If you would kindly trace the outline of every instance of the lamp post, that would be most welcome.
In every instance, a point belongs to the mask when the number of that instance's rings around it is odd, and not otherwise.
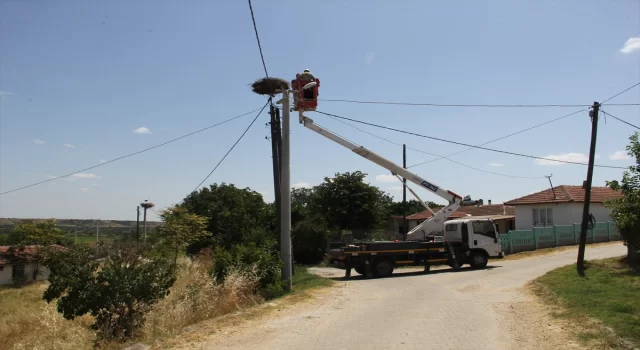
[[[147,213],[147,209],[154,207],[156,205],[152,202],[147,201],[149,200],[145,200],[144,202],[140,204],[144,209],[143,226],[144,243],[146,244],[146,237],[147,239],[146,231]]]

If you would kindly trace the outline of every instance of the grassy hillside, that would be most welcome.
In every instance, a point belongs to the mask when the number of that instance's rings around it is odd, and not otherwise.
[[[135,235],[136,231],[136,221],[118,220],[102,220],[98,221],[94,220],[76,219],[56,219],[56,226],[65,231],[71,236],[78,236],[78,241],[94,241],[96,234],[96,226],[99,226],[99,236],[105,240],[110,240],[117,236],[126,235]],[[29,220],[39,221],[43,219],[0,218],[0,236],[8,233],[12,231],[16,224]],[[153,234],[157,227],[161,225],[161,222],[155,221],[147,221],[147,234]],[[143,226],[142,221],[140,223],[140,232],[142,235]]]

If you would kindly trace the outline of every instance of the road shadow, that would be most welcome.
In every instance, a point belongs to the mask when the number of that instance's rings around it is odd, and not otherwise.
[[[391,276],[387,277],[381,277],[370,279],[365,278],[365,276],[359,274],[353,270],[351,277],[347,278],[343,276],[337,277],[329,277],[328,279],[339,281],[364,281],[382,279],[388,279],[409,277],[416,276],[428,276],[441,274],[446,273],[462,273],[483,271],[487,270],[491,270],[503,267],[499,265],[492,265],[484,268],[478,268],[464,267],[457,271],[452,268],[444,268],[440,269],[432,270],[426,273],[422,271],[414,271],[402,272],[403,269],[396,269]]]

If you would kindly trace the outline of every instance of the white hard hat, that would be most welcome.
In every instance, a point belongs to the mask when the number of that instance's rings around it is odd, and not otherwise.
[[[305,69],[304,72],[310,72],[310,70],[309,69]]]

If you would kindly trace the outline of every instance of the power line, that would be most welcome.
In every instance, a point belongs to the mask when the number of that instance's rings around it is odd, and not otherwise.
[[[365,101],[359,100],[337,99],[318,99],[318,101],[331,102],[342,102],[347,103],[368,104],[394,105],[417,106],[440,107],[462,107],[477,108],[481,107],[494,108],[533,108],[556,107],[589,107],[589,105],[579,104],[450,104],[428,103],[401,102],[381,101]],[[626,103],[624,104],[609,104],[609,106],[640,106],[640,103]]]
[[[639,127],[613,115],[601,109],[600,111],[606,115],[607,115],[621,122],[633,127],[637,129],[640,129],[640,127]]]
[[[249,125],[237,140],[222,158],[211,171],[196,187],[192,192],[197,191],[200,186],[208,179],[219,166],[242,139],[261,114],[266,107],[271,101],[271,99],[270,98],[267,102],[260,110]]]
[[[587,108],[581,110],[547,121],[516,132],[506,135],[478,145],[479,146],[483,146],[513,136],[551,123],[588,110]],[[448,157],[462,153],[472,149],[477,148],[474,146],[451,154],[444,157],[423,162],[409,166],[408,168],[410,168],[429,163]]]
[[[413,150],[413,151],[433,156],[440,157],[439,159],[443,158],[449,161],[460,165],[474,170],[492,174],[507,177],[513,178],[528,179],[540,179],[545,177],[543,176],[539,177],[535,177],[517,176],[499,173],[477,168],[471,166],[448,158],[440,155],[420,150],[412,147],[406,146],[406,148]],[[333,119],[337,121],[376,138],[380,139],[397,146],[402,146],[402,144],[395,142],[362,129],[355,126],[342,120],[336,118],[332,116],[329,116]]]
[[[601,105],[606,103],[608,101],[630,90],[634,88],[639,85],[640,85],[640,82],[637,83],[615,95],[605,100],[600,103]],[[612,104],[608,104],[609,106],[614,105]]]
[[[71,176],[75,174],[103,166],[123,159],[149,151],[163,146],[193,135],[232,121],[260,110],[260,108],[253,109],[254,110],[223,121],[213,125],[195,131],[178,137],[168,141],[145,149],[121,156],[105,162],[86,168],[75,171],[67,174],[31,184],[0,193],[2,195],[17,191],[52,181]]]
[[[251,0],[248,0],[250,10],[254,29],[260,54],[263,66],[265,72],[265,76],[268,78],[269,77],[266,66],[260,41],[256,24],[253,10]]]
[[[315,111],[318,113],[363,124],[406,134],[434,140],[454,144],[500,153],[535,159],[571,164],[584,165],[589,165],[586,163],[575,162],[569,161],[552,159],[528,155],[519,153],[488,148],[480,146],[476,146],[460,142],[448,140],[407,131],[384,126],[372,123],[357,120],[319,111]],[[598,167],[608,168],[627,169],[626,167],[622,167],[605,165],[594,165]]]

